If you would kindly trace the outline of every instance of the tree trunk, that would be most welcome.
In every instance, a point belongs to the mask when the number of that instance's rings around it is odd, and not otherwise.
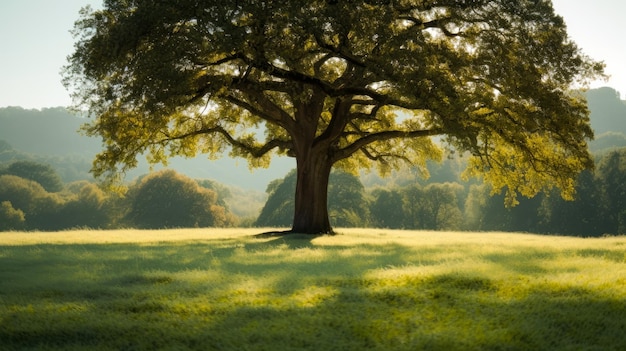
[[[327,199],[328,185],[332,164],[328,159],[327,154],[323,152],[309,152],[306,157],[297,158],[297,178],[295,198],[295,209],[292,230],[294,233],[317,234],[329,234],[333,233],[329,220]]]

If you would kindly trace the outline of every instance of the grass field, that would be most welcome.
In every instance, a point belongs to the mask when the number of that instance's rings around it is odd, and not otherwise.
[[[0,350],[465,350],[626,350],[626,237],[588,239],[501,233],[455,233],[361,229],[339,229],[340,235],[312,238],[305,236],[255,237],[259,229],[199,229],[150,231],[75,231],[55,233],[0,233]]]

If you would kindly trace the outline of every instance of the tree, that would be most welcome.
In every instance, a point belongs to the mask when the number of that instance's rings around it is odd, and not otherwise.
[[[416,186],[406,187],[403,192],[406,201],[405,210],[407,214],[407,225],[412,224],[413,228],[437,230],[443,230],[460,229],[462,218],[462,212],[459,206],[458,194],[464,191],[463,187],[457,183],[432,183],[423,188]]]
[[[576,197],[575,201],[565,201],[556,194],[551,194],[543,199],[540,210],[541,219],[543,223],[540,230],[547,233],[573,235],[586,237],[593,236],[600,236],[607,233],[611,233],[614,228],[608,219],[612,217],[607,212],[607,205],[604,196],[602,187],[602,182],[596,180],[592,172],[588,171],[584,171],[579,176],[576,183]]]
[[[342,171],[332,171],[329,180],[329,192],[328,205],[331,224],[336,226],[347,227],[363,226],[366,222],[367,214],[366,200],[364,194],[364,188],[358,177]],[[296,187],[297,172],[293,170],[282,179],[278,179],[270,183],[267,188],[268,198],[255,223],[258,226],[288,226],[293,218],[294,208],[293,193]]]
[[[0,204],[0,231],[13,230],[19,229],[23,227],[25,221],[25,217],[24,212],[18,209],[13,208],[11,201],[2,201]]]
[[[376,189],[373,193],[374,199],[371,205],[370,210],[373,223],[378,227],[395,229],[404,227],[405,215],[402,196],[397,190]]]
[[[103,137],[106,149],[96,157],[92,173],[113,183],[122,172],[137,165],[137,157],[145,153],[150,162],[164,162],[172,155],[194,156],[201,152],[215,158],[227,150],[231,156],[247,157],[251,166],[266,166],[273,152],[296,157],[297,173],[292,231],[306,233],[332,233],[327,208],[328,177],[333,166],[354,172],[359,168],[376,167],[383,173],[409,162],[426,174],[425,160],[440,158],[442,151],[429,138],[440,135],[450,148],[472,153],[466,175],[481,176],[496,189],[506,188],[506,202],[515,205],[517,192],[529,196],[557,186],[565,197],[572,196],[574,176],[592,164],[585,139],[592,137],[584,97],[569,93],[573,84],[585,85],[602,74],[603,66],[584,55],[568,37],[563,19],[555,14],[549,0],[511,1],[507,0],[305,1],[209,1],[185,0],[175,1],[107,0],[102,10],[83,9],[75,25],[76,49],[64,70],[64,81],[75,99],[74,109],[88,109],[96,119],[84,129],[87,134]]]
[[[609,226],[609,233],[620,234],[626,233],[626,148],[622,148],[611,152],[602,157],[598,165],[598,181],[602,189],[607,209],[607,212],[603,219]]]
[[[25,219],[24,228],[30,230],[57,230],[62,229],[62,224],[58,216],[58,212],[62,208],[63,200],[57,193],[49,193],[37,182],[12,175],[0,175],[0,203],[5,202],[9,202],[14,210],[22,213]],[[5,211],[12,212],[6,204]]]
[[[9,165],[2,173],[5,174],[14,175],[26,179],[32,180],[40,184],[47,192],[60,192],[63,188],[63,183],[55,170],[50,165],[29,161],[16,161]]]
[[[72,192],[71,196],[66,202],[58,215],[64,222],[64,228],[86,227],[93,228],[109,228],[113,224],[114,212],[115,207],[107,196],[96,184],[85,181],[79,181],[71,184],[68,188]]]
[[[197,182],[172,170],[162,170],[148,175],[140,180],[130,191],[130,212],[128,216],[132,224],[142,228],[202,227],[232,225],[234,220],[223,207],[217,205],[217,194],[213,191],[200,186]]]
[[[507,207],[502,203],[506,195],[501,192],[494,195],[492,190],[488,184],[472,185],[465,203],[465,215],[467,228],[472,230],[489,231],[499,231],[538,232],[542,231],[541,222],[542,218],[540,214],[543,199],[542,195],[530,198],[522,197],[516,207]]]
[[[347,227],[367,226],[368,213],[367,202],[365,195],[365,190],[363,185],[358,177],[352,174],[342,171],[332,171],[330,176],[328,194],[328,209],[332,226]]]
[[[293,198],[293,193],[296,188],[296,173],[294,169],[286,175],[283,179],[277,179],[269,183],[266,190],[268,198],[257,219],[254,225],[261,226],[288,226],[292,221],[295,209]]]

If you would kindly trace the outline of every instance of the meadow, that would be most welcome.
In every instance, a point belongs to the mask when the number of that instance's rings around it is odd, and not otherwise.
[[[342,229],[334,236],[257,236],[265,229],[184,229],[151,231],[130,230],[39,233],[0,232],[0,350],[458,350],[626,350],[626,237],[579,238],[510,233],[476,233]]]

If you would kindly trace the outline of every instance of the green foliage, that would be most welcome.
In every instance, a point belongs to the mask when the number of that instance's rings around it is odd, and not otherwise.
[[[141,228],[205,227],[220,227],[234,225],[234,219],[224,207],[218,205],[216,192],[200,186],[197,182],[172,170],[164,170],[147,175],[129,190],[130,211],[127,216],[130,223]]]
[[[26,220],[26,229],[51,230],[59,229],[61,224],[57,215],[63,204],[63,199],[57,194],[49,193],[37,182],[11,175],[0,175],[0,202],[9,202],[14,209],[22,212]]]
[[[107,228],[114,227],[116,223],[114,218],[115,212],[115,207],[112,202],[112,198],[101,190],[97,185],[86,181],[81,181],[69,185],[68,187],[72,194],[66,201],[58,216],[63,219],[65,228],[77,228],[81,227],[94,228]]]
[[[38,182],[11,175],[2,175],[0,179],[0,202],[2,202],[2,216],[7,221],[0,226],[0,230],[16,229],[35,230],[61,230],[81,227],[98,228],[107,228],[116,226],[118,223],[115,217],[116,205],[111,201],[112,197],[106,194],[94,184],[85,181],[72,183],[62,192],[54,193],[47,192]]]
[[[415,184],[402,187],[376,188],[371,193],[370,211],[373,225],[384,228],[396,228],[442,230],[463,229],[463,208],[462,203],[465,197],[464,187],[458,183],[431,183],[425,186]]]
[[[397,190],[392,190],[376,189],[373,194],[374,200],[370,206],[371,218],[372,222],[376,226],[383,228],[390,228],[395,229],[404,227],[405,218],[402,195]]]
[[[386,1],[350,2],[342,1],[183,1],[169,2],[106,1],[102,10],[83,9],[74,29],[76,44],[64,73],[64,82],[73,92],[77,107],[95,113],[95,121],[83,129],[90,135],[102,136],[106,150],[97,156],[93,170],[96,175],[115,182],[121,171],[138,166],[137,157],[147,153],[149,162],[165,162],[168,157],[178,155],[191,157],[203,152],[214,158],[225,152],[247,158],[252,167],[266,166],[273,152],[296,157],[299,177],[295,202],[298,221],[311,226],[307,231],[328,231],[325,218],[316,217],[326,197],[304,199],[305,189],[325,189],[331,165],[353,172],[360,168],[376,168],[384,174],[409,162],[423,175],[427,175],[426,160],[441,158],[442,152],[429,137],[441,135],[450,148],[472,154],[466,176],[483,176],[496,192],[506,188],[505,203],[515,205],[518,193],[528,197],[557,186],[565,197],[572,197],[575,175],[593,165],[585,141],[593,136],[584,97],[570,93],[571,87],[602,75],[603,65],[586,57],[568,37],[563,19],[555,14],[550,1],[466,1],[462,2]]]
[[[349,227],[366,226],[368,214],[367,203],[364,188],[357,176],[339,170],[331,172],[329,183],[328,194],[328,206],[331,222],[334,226]],[[293,195],[296,185],[296,171],[292,170],[282,179],[275,180],[269,184],[267,190],[268,198],[255,223],[258,226],[288,227],[291,223],[294,215],[294,206]]]
[[[332,237],[289,237],[253,238],[254,230],[223,232],[203,229],[194,231],[195,240],[173,239],[190,231],[140,231],[112,232],[96,231],[43,233],[35,240],[28,239],[36,233],[0,235],[0,339],[5,350],[144,350],[151,349],[190,350],[538,350],[625,350],[626,302],[624,237],[587,239],[511,234],[406,232],[382,230],[351,230]],[[73,235],[80,240],[67,240]]]
[[[459,230],[462,226],[462,208],[459,207],[459,202],[458,198],[464,191],[463,186],[457,183],[433,183],[422,188],[418,186],[408,187],[402,191],[405,199],[405,210],[407,214],[407,219],[411,224],[407,224],[406,228],[440,230]]]
[[[0,174],[5,174],[17,176],[26,179],[32,180],[41,184],[44,189],[49,192],[60,192],[63,188],[63,184],[60,178],[56,172],[51,166],[30,161],[17,161],[12,163],[5,169],[0,172]]]
[[[23,228],[25,220],[25,216],[23,211],[18,209],[14,209],[10,201],[2,201],[0,204],[0,231],[13,230],[19,230]]]
[[[539,233],[562,234],[581,236],[600,236],[606,234],[622,234],[626,230],[624,226],[624,209],[626,208],[624,184],[626,184],[626,149],[621,148],[598,155],[596,172],[582,172],[577,178],[575,185],[576,192],[574,201],[566,201],[556,191],[530,199],[521,199],[518,207],[506,209],[501,204],[502,194],[490,197],[491,189],[485,184],[471,186],[465,205],[465,229],[476,230],[522,231]]]
[[[208,179],[202,179],[200,180],[196,180],[199,186],[213,191],[217,194],[216,204],[223,207],[228,210],[228,206],[226,203],[225,199],[231,197],[231,193],[229,189],[225,186],[215,181]]]
[[[365,196],[365,191],[364,187],[358,178],[352,174],[337,170],[332,172],[330,176],[328,202],[329,214],[331,222],[334,226],[341,227],[363,227],[369,225],[368,217],[369,213]]]
[[[626,233],[626,147],[609,153],[602,158],[598,166],[598,180],[601,185],[608,212],[604,219],[610,224],[610,233],[622,234]]]
[[[296,171],[292,170],[282,179],[277,179],[268,184],[267,190],[268,198],[255,223],[258,226],[271,226],[286,227],[290,225],[293,219],[294,211],[294,205],[293,196],[296,186]]]
[[[0,217],[2,223],[0,230],[20,229],[29,230],[60,230],[76,228],[115,228],[129,226],[144,228],[218,226],[233,226],[236,222],[236,217],[225,208],[215,192],[201,186],[195,181],[172,171],[162,171],[147,176],[132,186],[126,198],[114,193],[106,193],[95,184],[87,181],[79,181],[68,184],[62,192],[50,193],[37,182],[11,175],[0,175]]]
[[[550,194],[544,198],[540,210],[539,217],[542,223],[540,230],[547,233],[566,234],[580,236],[598,236],[609,233],[618,234],[615,227],[611,225],[610,220],[612,211],[608,210],[603,188],[591,171],[585,171],[580,174],[577,180],[576,187],[576,197],[575,201],[564,201],[557,193]]]

